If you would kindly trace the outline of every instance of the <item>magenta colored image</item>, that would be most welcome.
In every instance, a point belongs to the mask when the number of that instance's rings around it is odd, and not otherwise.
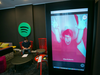
[[[87,35],[87,26],[88,14],[71,14],[69,15],[55,15],[51,16],[51,29],[52,45],[52,57],[53,61],[59,61],[70,62],[85,63],[86,55],[86,51]]]

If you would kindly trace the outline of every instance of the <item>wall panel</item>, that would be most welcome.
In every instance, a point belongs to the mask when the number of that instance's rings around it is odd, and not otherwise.
[[[17,28],[15,18],[16,18],[15,13],[15,9],[9,9],[5,10],[1,10],[0,13],[0,41],[3,42],[11,42],[14,44],[12,45],[17,45],[17,41],[18,39],[16,33],[17,33],[17,29],[15,28]]]
[[[16,21],[17,27],[18,29],[19,24],[23,22],[27,22],[31,27],[31,33],[28,37],[28,39],[33,41],[34,44],[34,34],[33,30],[34,30],[33,26],[33,22],[32,9],[32,5],[28,5],[26,6],[20,6],[15,8]],[[19,35],[18,31],[17,29],[18,42],[25,40],[24,39],[21,35],[20,37],[20,33]]]
[[[34,37],[35,35],[35,39],[36,49],[40,48],[39,47],[38,40],[38,38],[46,38],[46,33],[45,20],[45,5],[37,5],[33,7],[34,14],[33,12],[34,24],[35,33]]]

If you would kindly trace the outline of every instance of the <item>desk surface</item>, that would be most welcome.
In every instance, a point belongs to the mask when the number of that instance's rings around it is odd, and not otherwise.
[[[33,54],[28,54],[28,56],[27,57],[23,57],[20,55],[15,56],[12,60],[11,62],[13,65],[17,65],[26,63],[32,60],[33,58]]]
[[[45,49],[37,49],[36,52],[40,53],[44,53],[45,51]]]

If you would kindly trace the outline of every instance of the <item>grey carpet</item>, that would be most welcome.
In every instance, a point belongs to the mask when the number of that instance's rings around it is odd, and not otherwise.
[[[7,61],[7,68],[5,72],[0,74],[1,75],[40,75],[40,66],[37,70],[37,62],[35,61],[34,60],[32,64],[32,61],[29,62],[21,65],[17,65],[16,68],[16,73],[15,70],[15,66],[11,64],[10,60],[8,63]],[[42,75],[49,75],[48,72],[48,67],[44,61],[42,64]],[[35,58],[35,55],[34,56]]]

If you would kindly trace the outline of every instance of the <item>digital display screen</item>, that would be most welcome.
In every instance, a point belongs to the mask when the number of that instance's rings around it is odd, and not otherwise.
[[[83,71],[85,70],[85,66],[86,54],[86,49],[87,39],[87,35],[88,19],[88,8],[78,8],[80,9],[75,9],[61,10],[57,10],[49,12],[51,13],[51,30],[52,46],[52,58],[53,68],[62,69],[72,70]]]

